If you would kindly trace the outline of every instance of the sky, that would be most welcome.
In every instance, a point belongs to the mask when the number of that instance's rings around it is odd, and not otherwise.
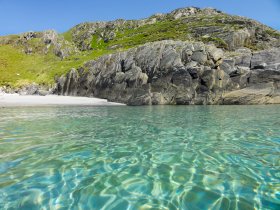
[[[245,16],[259,21],[276,29],[280,30],[280,0],[0,0],[0,35],[16,34],[28,31],[39,31],[51,29],[55,29],[59,32],[64,32],[79,23],[91,21],[105,21],[119,19],[138,19],[148,17],[156,13],[166,13],[178,8],[193,6],[202,8],[209,7],[216,8],[230,14]]]

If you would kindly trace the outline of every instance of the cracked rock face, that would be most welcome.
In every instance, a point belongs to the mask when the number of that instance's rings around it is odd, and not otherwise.
[[[251,68],[253,69],[257,69],[274,70],[279,70],[280,72],[280,53],[279,48],[272,48],[272,49],[264,51],[257,52],[253,54],[251,62]]]
[[[245,104],[268,103],[279,103],[280,73],[279,67],[280,59],[280,49],[278,48],[253,53],[249,50],[244,48],[238,50],[232,55],[227,55],[221,50],[212,45],[208,45],[198,42],[164,41],[149,43],[140,47],[123,52],[104,56],[95,61],[90,61],[85,64],[84,67],[77,70],[73,69],[65,76],[58,79],[56,93],[63,95],[73,95],[105,98],[111,101],[125,103],[131,105],[183,104]],[[260,90],[257,95],[256,90]],[[240,100],[238,95],[241,95]]]

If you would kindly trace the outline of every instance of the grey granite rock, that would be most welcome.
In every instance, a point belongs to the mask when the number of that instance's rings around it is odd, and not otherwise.
[[[265,56],[264,61],[270,65],[277,65],[280,60],[273,52],[277,53],[279,49],[265,51],[253,53],[247,49],[242,49],[235,51],[234,56],[221,53],[224,52],[212,45],[207,45],[197,42],[165,41],[150,43],[128,51],[104,56],[95,61],[90,61],[85,64],[85,68],[90,69],[87,71],[73,69],[65,76],[58,79],[56,93],[64,95],[70,95],[93,96],[104,98],[112,101],[125,103],[131,105],[185,104],[227,104],[231,101],[230,97],[235,97],[232,103],[237,104],[239,103],[234,95],[228,94],[232,92],[248,88],[253,89],[256,85],[260,91],[262,87],[268,88],[265,84],[272,84],[277,93],[279,87],[280,75],[278,70],[253,69],[260,64],[259,60]],[[247,99],[253,101],[252,91],[250,97],[243,97],[240,104],[245,104]],[[268,100],[254,100],[257,101],[265,103]],[[261,97],[261,94],[256,94],[256,97]],[[277,100],[270,100],[269,102],[277,102]],[[278,97],[272,93],[271,97]],[[249,92],[247,91],[241,93],[244,94]]]
[[[271,49],[253,53],[253,55],[251,61],[251,67],[252,69],[256,69],[279,70],[280,62],[280,48],[273,48]]]

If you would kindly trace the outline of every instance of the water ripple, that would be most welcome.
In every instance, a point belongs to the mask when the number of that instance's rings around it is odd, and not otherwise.
[[[0,209],[131,209],[247,209],[280,209],[280,120],[280,106],[191,106],[187,107],[160,106],[156,107],[43,107],[7,108],[0,110]]]

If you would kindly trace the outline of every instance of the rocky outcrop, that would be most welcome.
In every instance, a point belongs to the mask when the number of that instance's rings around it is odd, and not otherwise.
[[[73,69],[65,76],[58,79],[56,92],[61,95],[93,96],[107,99],[111,101],[125,103],[131,105],[182,104],[247,104],[270,103],[279,103],[280,73],[279,67],[280,59],[280,48],[274,48],[270,50],[255,52],[245,48],[239,49],[233,52],[227,53],[213,45],[206,45],[200,42],[160,41],[161,42],[149,43],[143,46],[119,53],[104,56],[97,60],[88,62],[80,69]]]
[[[259,104],[280,104],[280,91],[279,82],[278,85],[272,82],[269,83],[263,83],[251,85],[249,87],[234,91],[231,91],[224,94],[222,103],[227,105],[231,105],[235,104],[238,105]]]
[[[65,76],[58,78],[56,92],[63,95],[92,96],[107,98],[113,101],[122,102],[135,105],[140,104],[220,104],[227,103],[225,98],[233,96],[226,93],[248,88],[241,94],[256,93],[254,86],[259,83],[270,84],[273,89],[271,97],[277,94],[280,64],[279,60],[280,36],[279,32],[256,21],[244,17],[229,15],[211,8],[201,9],[193,7],[178,9],[166,14],[156,14],[148,18],[137,20],[125,20],[121,19],[107,22],[90,22],[79,24],[63,34],[59,34],[52,30],[41,32],[29,32],[19,35],[0,37],[0,45],[10,45],[28,55],[39,55],[40,59],[36,59],[30,75],[37,71],[37,76],[42,75],[41,79],[33,81],[26,72],[14,80],[6,79],[0,82],[7,86],[27,84],[23,81],[37,82],[44,84],[50,83],[49,77],[58,77],[73,66],[81,66],[77,69],[73,69]],[[6,69],[9,65],[14,63],[13,56],[3,56],[1,68]],[[23,60],[27,63],[23,71],[29,71],[28,67],[30,56],[24,56]],[[45,62],[46,68],[42,67],[41,62]],[[6,49],[12,54],[10,47]],[[99,58],[93,62],[89,60]],[[129,49],[125,53],[123,49]],[[64,61],[59,61],[58,57]]]
[[[74,43],[69,42],[66,40],[54,30],[46,30],[48,31],[40,32],[28,32],[24,33],[19,36],[15,35],[12,35],[4,37],[0,37],[0,45],[6,45],[8,44],[23,48],[23,52],[28,55],[37,53],[41,54],[45,54],[52,53],[58,57],[62,59],[63,59],[70,56],[71,55],[79,53],[79,52]]]
[[[32,84],[26,85],[22,87],[15,91],[17,93],[21,95],[38,95],[45,96],[53,93],[53,89],[47,86],[37,85],[39,84],[34,83]]]
[[[4,86],[0,87],[0,93],[14,94],[16,93],[20,95],[39,95],[44,96],[49,95],[54,93],[54,88],[47,85],[39,85],[35,83],[31,83],[33,84],[24,85],[20,87],[17,88],[13,88],[9,86]]]
[[[48,53],[49,49],[51,49],[53,46],[53,52],[54,54],[62,59],[63,59],[70,56],[70,55],[78,52],[78,50],[73,43],[71,43],[67,41],[61,36],[60,36],[53,30],[47,30],[49,31],[44,31],[42,35],[42,39],[44,43],[46,46],[44,49],[44,54]]]
[[[82,23],[72,28],[69,32],[77,48],[82,51],[93,50],[92,44],[93,36],[97,36],[99,41],[109,42],[115,38],[120,31],[124,31],[132,29],[136,29],[142,26],[155,24],[160,24],[171,21],[178,25],[183,24],[185,27],[184,33],[186,33],[186,37],[180,37],[182,41],[193,40],[207,42],[212,42],[218,46],[222,47],[228,50],[235,50],[241,47],[249,47],[253,49],[266,49],[273,46],[280,46],[280,33],[271,28],[251,19],[243,17],[229,15],[221,12],[221,11],[211,8],[202,9],[194,7],[179,8],[167,14],[157,14],[141,20],[127,20],[119,19],[114,21],[104,22],[92,22]]]

